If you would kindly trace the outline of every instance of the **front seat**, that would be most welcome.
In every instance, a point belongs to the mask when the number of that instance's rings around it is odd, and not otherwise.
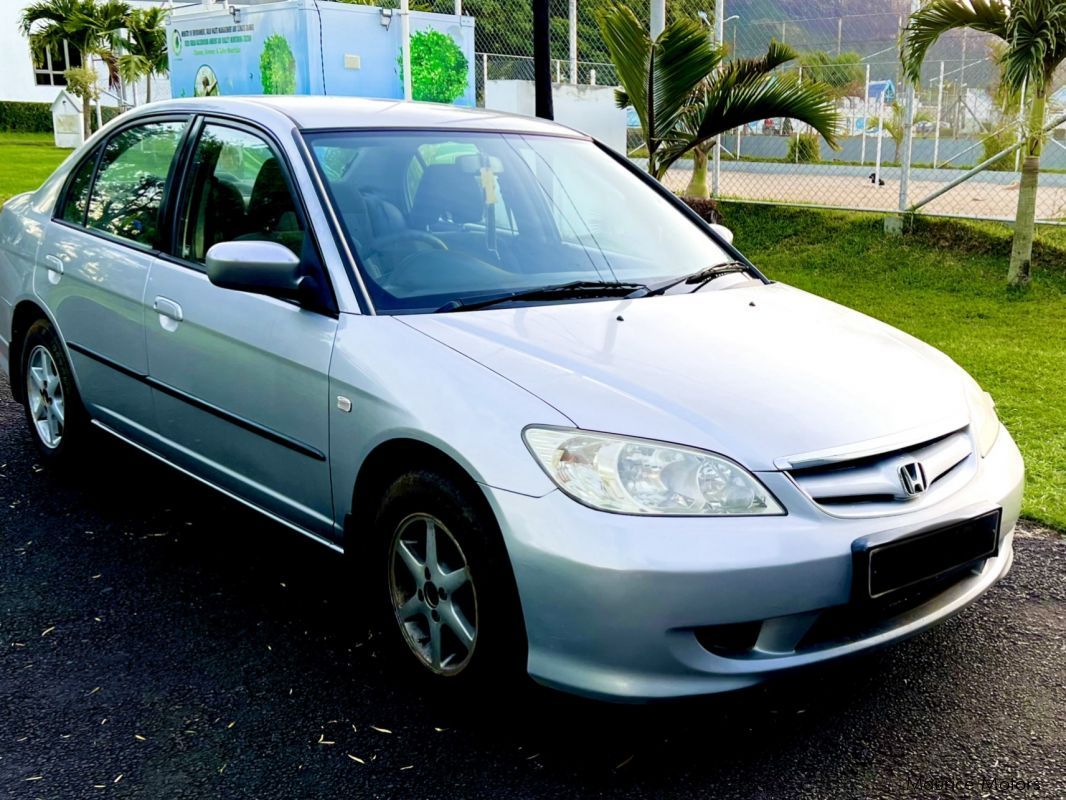
[[[247,210],[247,227],[250,232],[243,239],[262,239],[278,242],[287,246],[297,255],[301,255],[304,236],[291,193],[278,160],[272,156],[263,163],[254,183]]]
[[[464,224],[480,221],[483,216],[484,196],[476,174],[464,171],[458,164],[436,164],[427,166],[417,189],[409,217],[411,226],[419,230],[446,231],[461,229]]]

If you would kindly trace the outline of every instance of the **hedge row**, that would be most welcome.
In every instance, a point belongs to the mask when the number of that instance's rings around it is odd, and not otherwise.
[[[49,133],[53,131],[51,106],[47,103],[42,103],[7,101],[0,101],[0,131],[11,132],[34,132]]]
[[[46,103],[7,101],[0,101],[0,132],[52,133],[53,127],[51,105]],[[103,106],[101,111],[104,125],[122,113],[119,108],[111,106]],[[97,130],[95,108],[92,115],[92,129]]]

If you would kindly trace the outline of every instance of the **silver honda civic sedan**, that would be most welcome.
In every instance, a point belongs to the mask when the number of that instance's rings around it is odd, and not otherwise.
[[[94,429],[102,430],[348,557],[351,592],[377,620],[400,664],[448,692],[527,673],[544,685],[595,697],[638,700],[720,692],[901,639],[945,619],[976,599],[1009,569],[1023,486],[1023,463],[988,394],[945,355],[880,322],[768,279],[733,246],[727,229],[705,223],[656,182],[587,136],[545,121],[421,104],[307,97],[198,99],[158,103],[120,117],[70,157],[38,191],[11,199],[0,214],[0,359],[46,466],[78,465]]]

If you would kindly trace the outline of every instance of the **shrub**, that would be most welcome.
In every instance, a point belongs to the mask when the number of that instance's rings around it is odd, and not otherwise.
[[[0,101],[0,131],[11,132],[51,133],[53,129],[51,108],[50,104],[44,103],[19,102],[11,101]]]
[[[812,133],[808,134],[800,134],[792,138],[789,145],[787,160],[794,163],[814,163],[820,161],[820,139],[818,134]]]
[[[295,57],[285,37],[279,34],[273,34],[265,39],[263,51],[260,58],[260,70],[263,93],[269,95],[287,95],[296,93],[296,73],[297,67]]]
[[[723,219],[719,206],[716,200],[705,198],[682,196],[681,199],[706,222],[711,223],[721,223]]]
[[[986,134],[981,140],[983,153],[982,161],[988,159],[1016,142],[1016,134],[1010,128]],[[1010,171],[1014,170],[1015,157],[1013,153],[999,159],[987,168],[993,171]]]
[[[468,62],[460,47],[448,34],[432,29],[412,33],[410,42],[412,77],[412,96],[414,100],[444,103],[452,103],[466,92],[468,85]],[[403,80],[402,53],[398,59],[401,81]]]

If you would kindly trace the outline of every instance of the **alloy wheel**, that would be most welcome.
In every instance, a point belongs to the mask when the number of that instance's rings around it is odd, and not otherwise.
[[[47,347],[38,344],[31,352],[27,361],[26,384],[26,395],[31,418],[39,438],[46,447],[53,450],[59,447],[63,438],[66,411],[63,387],[56,364]]]
[[[471,660],[477,642],[478,626],[477,595],[468,562],[457,540],[440,520],[428,514],[413,514],[401,521],[393,535],[389,561],[389,592],[396,620],[407,645],[424,666],[438,675],[452,676],[463,670]]]

